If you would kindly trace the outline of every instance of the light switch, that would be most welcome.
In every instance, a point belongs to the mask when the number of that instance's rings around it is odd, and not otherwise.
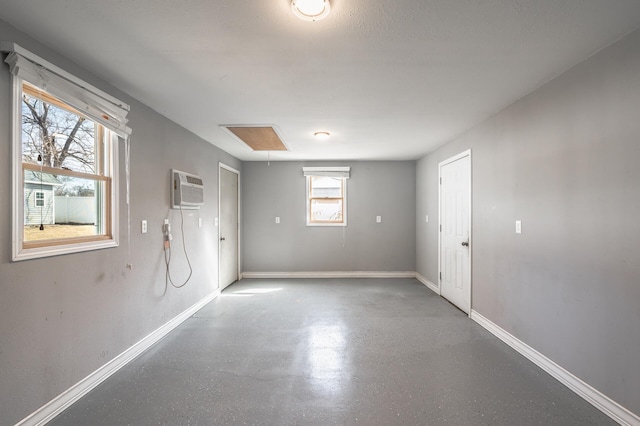
[[[201,217],[199,217],[198,220],[198,224],[199,228],[201,228],[203,223],[203,221]]]
[[[276,224],[280,224],[280,217],[275,217],[275,222]]]
[[[215,217],[214,222],[215,227],[218,227],[219,225],[219,221],[218,217]]]
[[[147,233],[147,220],[142,220],[141,223],[141,233]]]
[[[515,222],[515,230],[516,234],[521,234],[521,222],[522,221],[518,220],[516,221]]]
[[[428,223],[429,221],[429,217],[427,214],[425,217],[425,222]]]
[[[377,223],[381,223],[381,216],[376,216],[376,221]]]

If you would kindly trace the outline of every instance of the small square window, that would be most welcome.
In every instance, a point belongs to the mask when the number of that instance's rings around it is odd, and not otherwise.
[[[346,226],[346,179],[341,177],[317,176],[307,176],[307,226]]]
[[[38,207],[44,207],[45,203],[44,192],[35,192],[35,206]]]

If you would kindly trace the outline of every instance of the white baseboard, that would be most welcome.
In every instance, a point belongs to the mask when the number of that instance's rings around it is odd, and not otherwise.
[[[427,287],[437,294],[440,295],[439,287],[435,284],[419,273],[415,272],[415,278]]]
[[[640,425],[640,417],[611,399],[539,352],[529,346],[480,314],[472,309],[470,317],[473,320],[545,371],[560,382],[614,420],[622,425],[635,426]]]
[[[302,272],[243,272],[242,277],[246,279],[253,278],[278,278],[282,279],[289,278],[415,278],[416,274],[412,271],[304,271]]]
[[[148,335],[125,351],[55,398],[20,422],[15,426],[37,426],[44,425],[71,405],[130,362],[173,330],[220,294],[218,290],[204,298]]]

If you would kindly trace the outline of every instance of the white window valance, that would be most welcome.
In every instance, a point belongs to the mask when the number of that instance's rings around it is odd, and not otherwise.
[[[303,167],[303,176],[323,176],[344,178],[348,179],[350,176],[350,167]]]
[[[127,127],[127,115],[129,111],[129,105],[96,88],[14,43],[0,42],[0,51],[10,52],[4,61],[9,64],[11,73],[15,76],[41,88],[55,97],[59,98],[87,116],[91,119],[113,131],[124,138],[131,133],[131,129]]]

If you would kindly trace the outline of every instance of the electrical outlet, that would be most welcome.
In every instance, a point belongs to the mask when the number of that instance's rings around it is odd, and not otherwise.
[[[425,215],[425,222],[428,223],[429,221],[429,216],[427,215]]]
[[[521,222],[522,221],[518,220],[516,221],[515,222],[515,230],[516,234],[521,234],[522,232],[521,226]]]
[[[275,222],[276,224],[280,224],[280,217],[275,217]]]
[[[203,221],[201,217],[199,217],[198,220],[198,224],[199,228],[201,228],[203,223]]]
[[[381,216],[376,216],[376,221],[377,223],[381,223],[382,219]]]
[[[171,231],[171,227],[169,221],[169,219],[165,219],[164,222],[163,226],[164,242],[164,246],[165,250],[170,248],[172,238]]]
[[[141,233],[145,234],[146,232],[147,234],[147,220],[142,220],[141,223]]]

